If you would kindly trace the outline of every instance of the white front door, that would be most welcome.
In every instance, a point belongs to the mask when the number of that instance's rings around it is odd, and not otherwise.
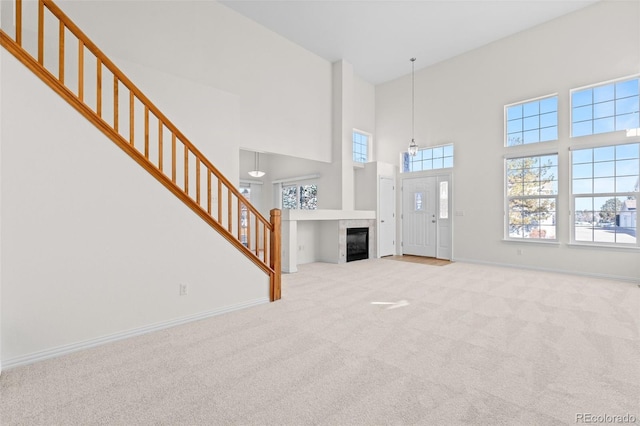
[[[403,254],[436,257],[437,253],[436,236],[437,223],[436,200],[437,195],[436,188],[437,177],[407,178],[403,180],[402,204],[403,208],[402,225],[403,244],[402,249]]]
[[[378,257],[393,255],[395,254],[395,234],[396,230],[395,217],[395,187],[393,178],[380,177],[379,182],[379,204],[380,220],[378,225],[379,233],[379,248]]]

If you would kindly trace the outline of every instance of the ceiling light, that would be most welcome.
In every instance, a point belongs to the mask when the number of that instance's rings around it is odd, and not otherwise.
[[[260,170],[259,165],[259,153],[255,151],[255,166],[254,170],[248,172],[249,175],[253,177],[258,178],[265,176],[265,172]]]

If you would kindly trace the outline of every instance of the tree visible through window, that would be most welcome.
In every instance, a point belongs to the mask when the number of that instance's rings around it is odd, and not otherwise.
[[[634,143],[576,150],[572,151],[572,187],[573,211],[573,238],[575,242],[614,244],[637,244],[637,200],[640,194],[640,144]]]
[[[297,185],[292,185],[288,186],[282,186],[282,209],[297,209],[298,204],[297,201]]]
[[[317,185],[312,184],[310,185],[306,185],[300,186],[300,209],[313,210],[317,209]]]
[[[558,160],[558,154],[506,159],[506,171],[508,212],[507,216],[508,238],[515,239],[543,239],[552,240],[556,239],[556,220]]]
[[[306,185],[290,185],[282,187],[282,209],[292,209],[313,210],[317,209],[317,185],[313,184]]]

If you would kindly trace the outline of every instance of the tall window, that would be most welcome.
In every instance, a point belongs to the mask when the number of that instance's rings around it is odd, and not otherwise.
[[[507,222],[507,235],[509,239],[556,240],[556,214],[558,183],[558,157],[556,153],[551,155],[536,156],[506,159]]]
[[[282,209],[294,209],[313,210],[317,209],[317,185],[313,184],[307,185],[292,185],[282,186]]]
[[[506,131],[506,146],[512,146],[556,140],[558,139],[558,118],[557,114],[558,104],[558,100],[557,96],[554,96],[527,102],[511,105],[505,107]]]
[[[626,80],[572,91],[571,98],[571,117],[572,124],[571,133],[573,137],[640,128],[640,79],[634,78]]]
[[[640,189],[640,143],[572,150],[572,161],[573,240],[577,242],[613,244],[637,244],[637,201]]]
[[[412,172],[453,167],[453,161],[454,157],[453,150],[453,143],[441,146],[419,149],[415,156],[411,156],[406,152],[403,153],[403,172]]]
[[[369,140],[370,136],[365,133],[357,131],[353,131],[353,161],[359,163],[366,163],[368,160]]]

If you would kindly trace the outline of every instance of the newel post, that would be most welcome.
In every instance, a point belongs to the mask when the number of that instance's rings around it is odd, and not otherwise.
[[[270,212],[270,222],[272,226],[272,233],[270,241],[270,267],[273,271],[273,275],[270,280],[270,297],[272,302],[281,299],[281,230],[281,209],[272,209]]]

